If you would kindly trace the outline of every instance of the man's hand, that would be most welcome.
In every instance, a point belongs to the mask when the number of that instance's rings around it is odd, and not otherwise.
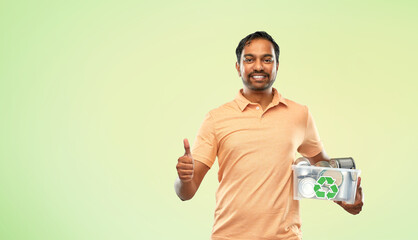
[[[333,201],[338,204],[348,212],[354,215],[358,214],[362,210],[363,202],[363,196],[362,189],[360,185],[361,181],[361,179],[359,176],[357,184],[357,188],[355,200],[354,204],[348,204],[344,202],[340,201]]]
[[[187,138],[183,140],[184,145],[185,153],[184,155],[178,158],[178,162],[176,166],[179,178],[183,183],[191,182],[193,178],[194,172],[194,161],[191,154],[190,150],[190,146],[188,141]]]
[[[184,155],[178,158],[178,162],[176,166],[179,178],[176,178],[174,186],[176,193],[180,199],[184,201],[193,198],[209,168],[208,166],[203,163],[199,161],[195,162],[191,154],[190,150],[190,146],[188,140],[184,138],[183,144],[184,142],[184,147],[185,151]]]

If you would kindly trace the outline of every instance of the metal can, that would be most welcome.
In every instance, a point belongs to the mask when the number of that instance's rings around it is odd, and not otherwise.
[[[297,159],[296,159],[294,163],[294,165],[306,167],[310,167],[311,166],[310,162],[307,158],[301,157]],[[298,178],[303,178],[307,176],[310,176],[312,172],[309,168],[300,168],[298,174]]]
[[[355,163],[353,158],[349,157],[344,157],[346,158],[334,158],[330,159],[330,165],[335,168],[354,169],[356,169]],[[356,181],[356,177],[354,173],[352,173],[351,172],[350,177],[352,181]]]
[[[330,168],[331,166],[329,162],[327,161],[320,161],[316,163],[315,166],[318,167],[326,167]]]
[[[312,198],[315,196],[315,192],[314,188],[316,181],[314,178],[309,177],[305,177],[299,181],[298,188],[299,193],[302,197],[307,198]]]
[[[346,158],[331,158],[329,162],[331,166],[331,167],[336,168],[355,169],[356,169],[355,163],[353,159],[354,158],[348,157],[344,157]]]
[[[344,171],[342,173],[341,171],[343,182],[342,180],[342,184],[339,187],[339,191],[337,195],[338,198],[342,201],[347,201],[348,197],[349,198],[351,191],[351,189],[352,181],[346,179],[350,179],[351,177],[351,176],[350,172]]]
[[[324,170],[320,172],[319,176],[325,176],[332,177],[335,181],[335,185],[336,183],[337,187],[340,187],[342,183],[344,180],[343,174],[338,170]]]
[[[296,159],[294,163],[294,165],[305,166],[309,166],[311,165],[310,161],[307,158],[301,157],[297,159]]]

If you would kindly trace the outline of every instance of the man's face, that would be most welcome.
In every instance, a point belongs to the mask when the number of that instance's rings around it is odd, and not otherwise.
[[[240,64],[236,63],[236,68],[240,77],[241,77],[245,87],[255,91],[262,91],[270,88],[273,84],[277,75],[278,65],[276,61],[275,54],[273,46],[271,42],[265,39],[254,39],[244,47],[240,61]]]

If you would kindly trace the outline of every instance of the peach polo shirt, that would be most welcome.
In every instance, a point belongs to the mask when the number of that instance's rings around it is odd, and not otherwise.
[[[273,88],[273,100],[264,111],[259,104],[250,102],[242,94],[242,88],[234,100],[210,111],[205,118],[194,143],[192,150],[192,155],[194,159],[203,163],[210,168],[218,156],[219,169],[218,176],[219,184],[216,194],[216,206],[211,240],[242,239],[248,240],[257,239],[301,239],[299,208],[299,201],[293,200],[292,175],[291,166],[297,152],[307,157],[313,157],[322,151],[322,145],[314,121],[307,107],[284,98]]]

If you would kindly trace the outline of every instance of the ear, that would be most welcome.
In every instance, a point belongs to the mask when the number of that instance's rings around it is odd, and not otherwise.
[[[279,63],[280,62],[277,62],[276,67],[276,73],[278,71]]]
[[[239,77],[241,77],[240,66],[237,61],[235,65],[235,66],[238,73]]]

